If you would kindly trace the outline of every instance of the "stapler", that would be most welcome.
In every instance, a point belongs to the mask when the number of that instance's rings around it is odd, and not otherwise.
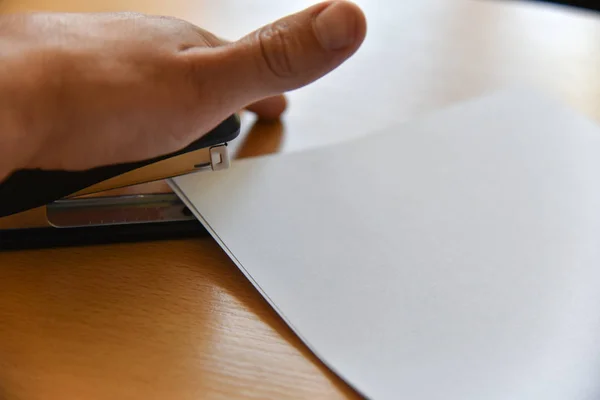
[[[180,151],[143,161],[98,167],[84,171],[18,170],[0,183],[0,250],[130,241],[158,238],[169,238],[201,233],[203,229],[186,207],[172,191],[160,191],[156,193],[114,194],[119,189],[156,182],[198,171],[218,171],[229,167],[230,161],[227,145],[239,135],[241,125],[239,116],[235,113],[211,131]],[[34,224],[28,214],[36,215]]]

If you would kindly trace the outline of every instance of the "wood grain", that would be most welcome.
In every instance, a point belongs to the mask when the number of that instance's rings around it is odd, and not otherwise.
[[[297,339],[210,238],[191,240],[103,246],[69,249],[0,253],[0,399],[107,399],[358,398],[356,394],[327,369]],[[527,85],[547,92],[600,122],[600,19],[592,13],[569,13],[562,8],[506,1],[431,0],[425,1],[359,0],[369,20],[369,34],[363,48],[350,62],[321,81],[290,94],[290,108],[281,123],[252,125],[252,117],[246,117],[243,135],[232,148],[237,157],[249,157],[269,152],[296,150],[352,138],[472,96],[511,85]],[[128,10],[179,16],[233,40],[272,20],[305,7],[313,1],[241,0],[176,0],[169,2],[154,0],[2,0],[0,10],[7,13],[31,10],[84,11]]]
[[[0,368],[1,386],[7,398],[40,399],[121,399],[130,398],[163,399],[230,398],[234,397],[265,398],[309,398],[339,397],[345,390],[333,376],[320,366],[283,324],[213,242],[209,238],[202,240],[77,249],[73,251],[53,250],[1,255],[0,284],[0,315],[3,322],[0,331]]]

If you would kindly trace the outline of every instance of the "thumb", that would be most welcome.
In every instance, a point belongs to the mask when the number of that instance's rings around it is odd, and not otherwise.
[[[214,62],[213,66],[218,70],[218,79],[212,80],[215,92],[220,93],[224,103],[243,102],[235,105],[242,107],[257,100],[304,86],[322,77],[336,68],[357,51],[364,39],[366,32],[366,22],[362,11],[353,3],[343,0],[321,3],[267,25],[236,42],[215,48],[209,57]],[[207,61],[205,52],[200,61],[206,68]]]

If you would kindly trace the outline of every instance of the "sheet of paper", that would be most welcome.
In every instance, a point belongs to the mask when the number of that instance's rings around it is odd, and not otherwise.
[[[174,180],[174,188],[253,284],[320,359],[364,396],[374,399],[447,400],[590,400],[600,398],[600,128],[554,101],[525,91],[507,91],[476,99],[357,140],[314,150],[236,161],[228,172],[191,174]]]

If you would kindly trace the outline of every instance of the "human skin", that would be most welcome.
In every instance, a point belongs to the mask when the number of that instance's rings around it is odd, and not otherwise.
[[[342,0],[321,3],[262,27],[235,42],[226,42],[215,35],[189,23],[175,18],[126,13],[35,13],[0,16],[0,181],[17,169],[28,168],[79,170],[105,165],[146,159],[178,150],[199,138],[232,114],[244,108],[256,113],[260,118],[278,118],[287,108],[284,92],[306,86],[338,67],[357,51],[366,36],[366,22],[363,13],[355,4]]]

